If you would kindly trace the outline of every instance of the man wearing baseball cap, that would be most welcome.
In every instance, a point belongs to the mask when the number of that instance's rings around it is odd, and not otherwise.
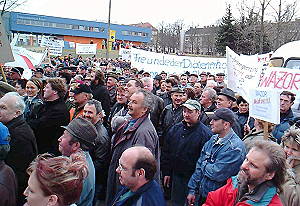
[[[183,109],[183,121],[170,128],[170,129],[165,138],[164,146],[162,149],[162,156],[161,161],[163,177],[163,185],[168,188],[172,180],[171,196],[172,206],[181,206],[185,204],[188,191],[187,185],[190,178],[193,173],[201,151],[204,145],[210,138],[213,135],[209,128],[206,126],[199,120],[201,115],[201,106],[198,101],[189,99],[182,105]]]
[[[75,93],[74,94],[74,99],[75,107],[71,108],[70,113],[70,121],[75,118],[77,117],[81,117],[83,114],[83,109],[86,103],[93,97],[91,88],[87,85],[85,84],[81,84],[71,92]]]
[[[201,152],[201,154],[196,165],[196,168],[188,183],[189,194],[187,198],[189,205],[193,205],[195,201],[195,195],[198,190],[200,197],[199,202],[204,203],[207,196],[208,192],[213,191],[223,186],[228,178],[237,174],[241,165],[245,158],[246,152],[245,146],[242,140],[235,133],[232,128],[235,118],[234,114],[229,108],[220,108],[215,111],[212,117],[211,126],[212,132],[215,133],[204,146]]]
[[[95,146],[95,140],[97,137],[97,131],[94,125],[89,121],[80,117],[74,119],[66,126],[62,126],[65,130],[62,136],[58,139],[59,145],[59,151],[63,154],[61,155],[69,156],[74,153],[82,151],[85,153],[89,173],[87,177],[84,182],[80,198],[76,205],[79,206],[92,206],[95,192],[95,170],[93,162],[91,157],[88,151]]]

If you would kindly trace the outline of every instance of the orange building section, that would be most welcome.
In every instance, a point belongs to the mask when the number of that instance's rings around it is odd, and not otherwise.
[[[105,39],[99,38],[84,37],[70,36],[64,36],[64,41],[79,43],[84,44],[91,44],[89,43],[93,42],[93,44],[97,44],[97,49],[104,49],[104,45]],[[139,42],[132,42],[132,44],[136,46],[139,46],[143,43]],[[125,44],[129,44],[131,42],[126,40],[125,39]],[[121,40],[117,40],[115,41],[122,42]]]
[[[69,36],[64,36],[64,41],[79,43],[84,44],[91,44],[89,43],[93,42],[93,44],[97,44],[97,49],[101,49],[102,48],[102,44],[104,39],[98,38],[83,37]]]

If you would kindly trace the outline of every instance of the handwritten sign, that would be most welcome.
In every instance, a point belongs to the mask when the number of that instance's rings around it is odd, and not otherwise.
[[[258,62],[257,57],[258,59],[257,55],[247,56],[244,55],[240,56],[233,51],[228,47],[226,49],[227,65],[228,83],[228,87],[235,91],[245,98],[248,102],[249,90],[250,88],[254,88],[257,86],[261,72],[262,67],[261,66]]]
[[[286,90],[294,92],[299,92],[300,88],[300,70],[290,69],[286,68],[272,67],[267,67],[264,71],[260,78],[259,82],[258,87],[265,87],[280,90]]]
[[[76,54],[96,54],[97,44],[82,44],[76,43]]]
[[[14,61],[14,59],[10,45],[7,37],[6,34],[4,27],[3,21],[2,20],[0,16],[0,63],[3,63],[10,62]]]
[[[280,92],[277,90],[270,89],[266,88],[257,88],[253,89],[249,89],[249,115],[252,117],[269,122],[276,124],[280,124]]]

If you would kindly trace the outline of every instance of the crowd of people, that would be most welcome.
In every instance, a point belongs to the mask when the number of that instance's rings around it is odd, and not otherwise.
[[[0,84],[0,205],[11,206],[49,206],[96,206],[101,200],[108,206],[163,206],[169,204],[173,206],[187,206],[273,205],[300,206],[300,120],[294,116],[291,108],[296,95],[289,91],[283,91],[280,96],[280,124],[274,125],[249,116],[249,104],[246,99],[226,86],[224,73],[211,74],[207,72],[197,74],[186,72],[179,74],[168,74],[162,71],[152,78],[149,72],[130,67],[130,63],[120,60],[73,57],[69,55],[62,58],[52,58],[51,63],[35,69],[32,76],[29,80],[21,78],[24,71],[22,67],[4,68],[9,84]]]

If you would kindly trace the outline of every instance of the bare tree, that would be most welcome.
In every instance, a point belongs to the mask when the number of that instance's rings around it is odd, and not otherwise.
[[[190,53],[194,54],[199,52],[199,45],[200,41],[197,27],[190,27],[190,28],[185,34],[185,41],[186,51]]]
[[[180,32],[183,28],[184,25],[182,20],[179,20],[173,23],[165,24],[164,22],[160,23],[159,27],[158,28],[158,41],[159,49],[161,52],[168,53],[174,53],[178,51],[179,51],[180,43]]]
[[[273,11],[274,22],[269,36],[272,38],[273,44],[273,49],[276,49],[283,44],[291,41],[296,40],[297,33],[299,33],[299,29],[295,28],[295,26],[299,26],[300,25],[296,25],[293,21],[295,18],[297,10],[297,0],[294,1],[289,3],[289,2],[282,0],[277,0],[276,2],[273,0],[274,4],[269,4]],[[298,31],[296,32],[291,32],[293,31]]]
[[[260,21],[260,30],[259,47],[259,52],[262,53],[263,53],[263,49],[265,34],[265,28],[264,24],[265,18],[265,13],[267,8],[272,0],[259,0],[261,12]]]
[[[3,16],[3,14],[7,11],[8,11],[12,10],[25,3],[26,2],[28,1],[26,0],[0,0],[0,6],[1,12],[1,16]]]

